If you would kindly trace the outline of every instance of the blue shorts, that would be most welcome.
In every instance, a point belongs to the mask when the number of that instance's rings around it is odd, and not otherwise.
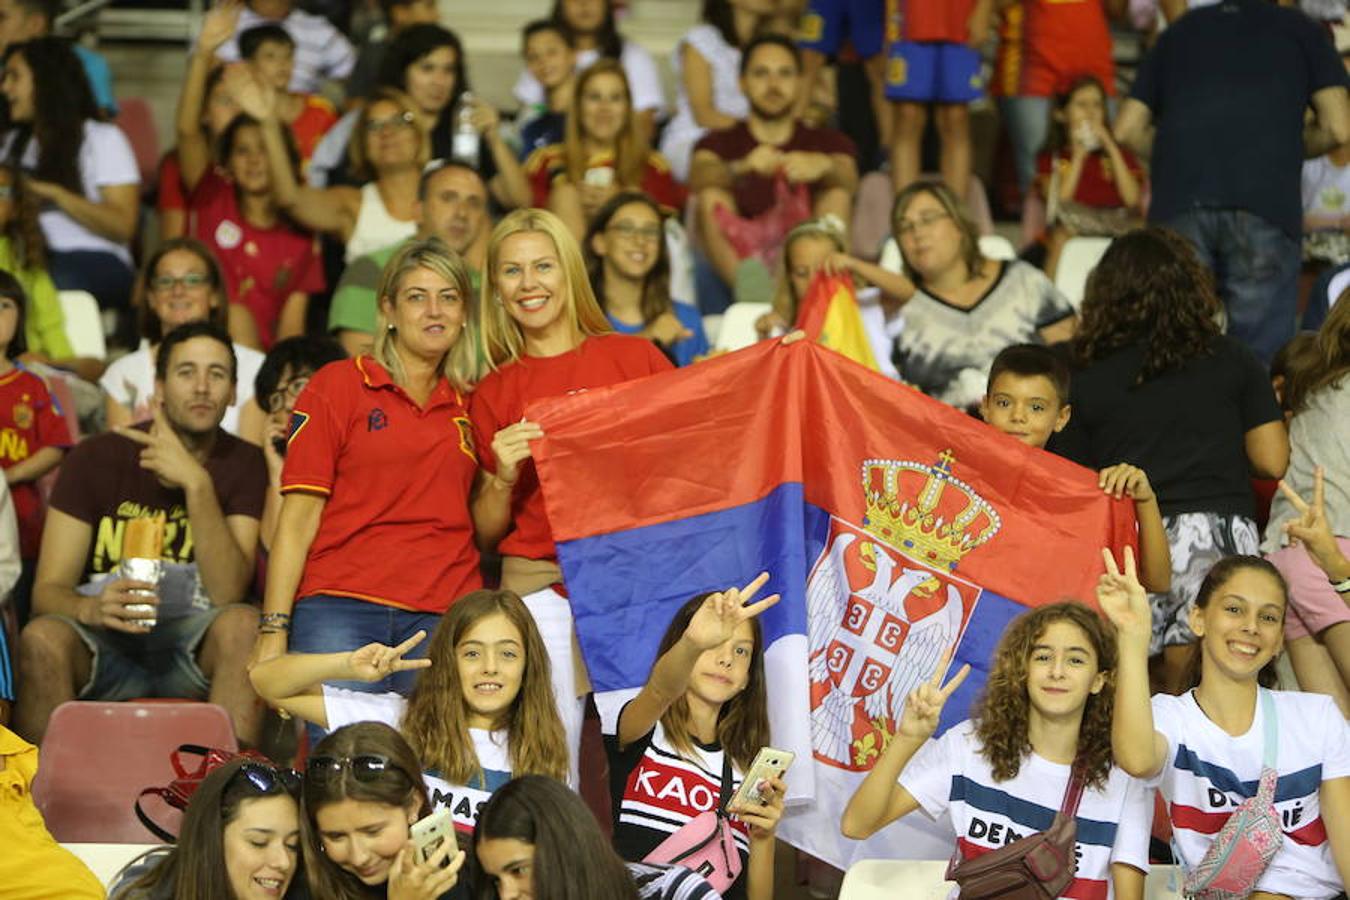
[[[828,56],[836,55],[846,35],[859,55],[865,59],[882,52],[885,15],[884,0],[810,0],[801,20],[797,37],[798,44],[802,49],[816,51]]]
[[[138,635],[86,626],[70,617],[54,616],[73,628],[93,655],[89,682],[78,692],[77,700],[123,701],[143,697],[206,699],[210,683],[197,664],[196,655],[199,645],[216,618],[227,607],[213,607],[179,617],[160,620],[149,633]]]
[[[885,70],[885,98],[892,101],[928,103],[971,103],[983,94],[980,53],[976,50],[961,44],[939,42],[917,42],[899,41],[890,43]]]

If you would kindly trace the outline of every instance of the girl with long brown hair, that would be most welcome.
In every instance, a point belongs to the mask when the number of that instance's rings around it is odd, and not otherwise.
[[[363,720],[334,731],[313,749],[305,767],[301,831],[308,880],[312,895],[323,900],[437,900],[443,896],[462,897],[467,895],[458,874],[466,858],[455,841],[444,840],[423,859],[411,841],[411,825],[432,812],[432,802],[420,773],[422,766],[409,744],[389,724]]]
[[[636,190],[647,194],[669,214],[682,209],[687,191],[674,180],[668,161],[650,148],[634,112],[629,82],[620,63],[601,58],[579,75],[564,128],[564,142],[537,149],[526,161],[525,172],[533,187],[535,207],[546,207],[560,216],[578,240],[585,234],[587,224],[605,202],[623,190]]]
[[[567,775],[567,754],[553,697],[548,657],[529,611],[512,591],[477,590],[455,601],[434,631],[425,659],[403,658],[427,636],[421,630],[395,648],[375,642],[347,653],[290,653],[256,665],[250,673],[256,691],[271,705],[328,729],[371,718],[398,728],[422,761],[433,807],[454,807],[457,828],[471,833],[479,804],[513,774],[535,773],[562,779]],[[341,686],[346,682],[374,683],[395,672],[422,670],[409,694],[356,692]]]
[[[1175,693],[1180,690],[1184,665],[1194,640],[1186,611],[1207,571],[1222,556],[1256,553],[1258,540],[1250,478],[1282,478],[1289,460],[1288,434],[1266,370],[1248,348],[1222,332],[1216,318],[1221,310],[1211,276],[1186,238],[1168,229],[1149,226],[1115,239],[1088,280],[1080,329],[1069,348],[1074,370],[1069,395],[1074,414],[1049,449],[1096,470],[1125,461],[1147,472],[1162,513],[1173,568],[1169,591],[1153,594],[1155,687]]]
[[[944,704],[970,672],[967,665],[947,681],[950,649],[931,679],[910,692],[896,734],[848,804],[840,827],[845,835],[859,840],[919,808],[932,819],[949,812],[961,859],[969,859],[1049,827],[1075,769],[1085,785],[1077,815],[1078,870],[1065,896],[1106,896],[1113,888],[1115,900],[1141,900],[1147,868],[1151,798],[1145,787],[1115,766],[1111,755],[1112,689],[1116,656],[1110,628],[1095,612],[1079,603],[1065,602],[1040,607],[1011,621],[998,644],[983,694],[973,707],[971,719],[954,725],[934,740]]]
[[[694,597],[677,611],[661,640],[650,676],[640,692],[619,711],[613,733],[606,736],[614,819],[614,845],[625,860],[642,861],[665,840],[700,813],[731,800],[721,794],[724,782],[734,791],[759,750],[770,743],[761,631],[756,617],[779,601],[777,593],[756,602],[755,598],[770,576],[763,572],[746,586]],[[732,826],[743,864],[740,876],[723,895],[730,900],[768,900],[773,897],[774,834],[783,810],[785,785],[775,777],[761,787],[765,802],[727,809],[739,819]],[[656,780],[636,776],[643,770],[663,772]]]

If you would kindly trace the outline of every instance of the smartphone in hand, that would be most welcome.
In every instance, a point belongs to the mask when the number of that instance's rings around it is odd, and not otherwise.
[[[760,786],[772,778],[781,778],[795,759],[795,753],[764,746],[757,754],[733,798],[730,805],[733,809],[739,804],[760,805],[764,803],[764,796]]]

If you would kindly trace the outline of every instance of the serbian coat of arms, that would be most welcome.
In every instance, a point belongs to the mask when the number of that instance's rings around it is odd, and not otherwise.
[[[996,510],[968,485],[953,476],[954,455],[945,449],[932,464],[898,460],[865,460],[861,466],[866,512],[861,526],[831,516],[829,537],[811,572],[807,587],[813,749],[817,761],[849,771],[868,771],[893,735],[910,691],[935,671],[943,651],[957,643],[979,600],[980,587],[954,575],[957,563],[971,550],[989,541],[1002,525]]]

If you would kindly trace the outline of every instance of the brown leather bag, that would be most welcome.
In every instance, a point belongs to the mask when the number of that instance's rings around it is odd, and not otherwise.
[[[998,849],[967,860],[961,860],[959,849],[949,863],[945,879],[957,882],[961,900],[1054,900],[1068,888],[1076,873],[1076,814],[1085,784],[1081,764],[1075,762],[1059,811],[1046,831],[1035,833]]]

